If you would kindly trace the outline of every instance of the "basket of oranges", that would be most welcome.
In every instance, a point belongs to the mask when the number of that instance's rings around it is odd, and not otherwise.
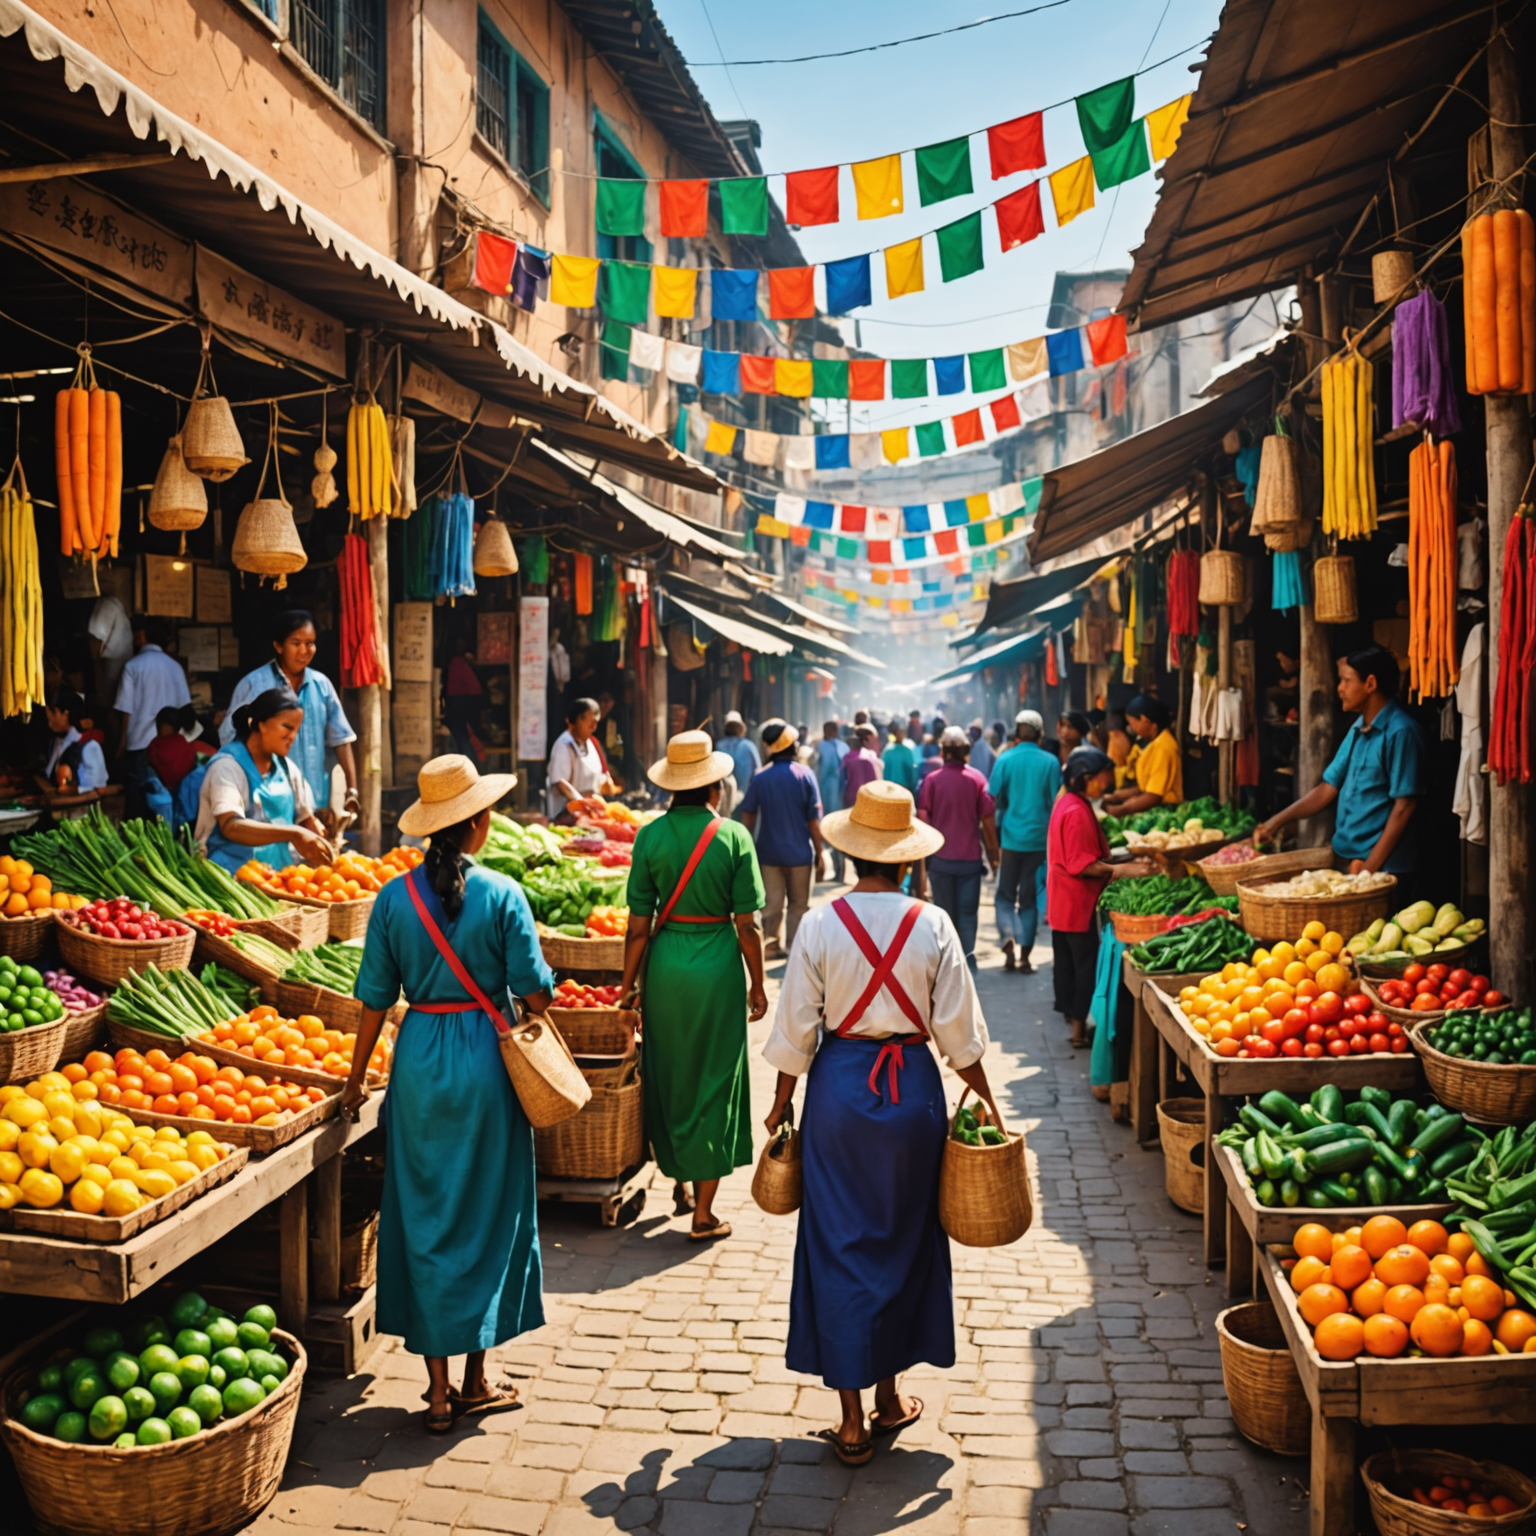
[[[261,1072],[281,1072],[285,1081],[329,1091],[351,1074],[357,1032],[330,1026],[317,1015],[301,1013],[297,1018],[284,1018],[277,1009],[263,1005],[251,1010],[243,1018],[220,1024],[192,1040],[197,1049],[222,1065],[232,1065]],[[386,1023],[369,1059],[368,1081],[376,1086],[387,1079],[393,1043],[393,1028]]]
[[[397,847],[378,860],[347,851],[325,866],[294,865],[278,870],[253,859],[239,869],[238,877],[278,899],[328,911],[328,936],[335,941],[363,937],[378,892],[389,880],[415,868],[425,856],[420,849]]]
[[[0,858],[0,955],[8,955],[19,962],[34,959],[42,954],[52,932],[55,911],[76,910],[86,905],[86,898],[55,891],[49,878],[36,873],[29,863],[6,855]]]
[[[1503,1533],[1527,1529],[1536,1515],[1536,1483],[1523,1473],[1502,1464],[1478,1461],[1452,1453],[1424,1448],[1381,1451],[1367,1459],[1360,1468],[1380,1536],[1470,1536],[1474,1533]]]

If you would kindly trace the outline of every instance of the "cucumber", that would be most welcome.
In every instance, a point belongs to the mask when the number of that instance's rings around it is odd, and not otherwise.
[[[1416,1107],[1410,1099],[1400,1099],[1394,1102],[1387,1116],[1388,1138],[1392,1146],[1400,1151],[1407,1148],[1416,1129]]]
[[[1306,1188],[1304,1192],[1304,1202],[1309,1208],[1320,1209],[1332,1209],[1335,1202],[1321,1185]]]
[[[1311,1105],[1326,1123],[1338,1124],[1344,1122],[1345,1112],[1344,1096],[1340,1088],[1332,1084],[1327,1084],[1314,1091],[1310,1100]]]
[[[1363,1172],[1363,1181],[1365,1193],[1365,1203],[1372,1206],[1386,1206],[1390,1200],[1390,1188],[1387,1176],[1380,1167],[1373,1162]]]
[[[1447,1147],[1460,1136],[1465,1127],[1465,1121],[1460,1114],[1446,1114],[1434,1118],[1423,1128],[1415,1133],[1412,1145],[1414,1149],[1431,1158],[1436,1151]]]
[[[1375,1143],[1363,1137],[1355,1137],[1319,1148],[1305,1154],[1308,1164],[1314,1176],[1334,1174],[1346,1171],[1360,1171],[1370,1163],[1377,1148]]]
[[[1287,1178],[1282,1181],[1280,1188],[1280,1197],[1282,1205],[1288,1208],[1293,1208],[1299,1203],[1301,1196],[1301,1186],[1291,1179]]]
[[[1263,1095],[1259,1101],[1259,1109],[1277,1123],[1282,1121],[1287,1122],[1295,1131],[1304,1132],[1313,1127],[1301,1113],[1300,1108],[1289,1096],[1277,1090],[1271,1090]]]
[[[1341,1207],[1349,1207],[1355,1205],[1357,1197],[1354,1192],[1337,1180],[1329,1178],[1320,1180],[1308,1188],[1309,1195],[1314,1191],[1319,1191],[1328,1196],[1334,1206]]]

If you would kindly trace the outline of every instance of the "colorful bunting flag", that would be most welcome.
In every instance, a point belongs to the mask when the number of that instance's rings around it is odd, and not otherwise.
[[[775,392],[780,395],[795,398],[808,398],[812,395],[813,373],[812,360],[779,358],[774,361],[775,379]]]
[[[999,434],[1018,427],[1022,424],[1019,404],[1015,396],[1010,394],[999,398],[991,402],[989,408],[992,415],[995,429]]]
[[[1135,116],[1135,80],[1133,76],[1099,88],[1076,98],[1076,110],[1084,143],[1090,154],[1109,149],[1123,139]]]
[[[773,467],[777,465],[779,436],[770,432],[746,429],[743,456],[747,462],[762,467]]]
[[[932,359],[934,371],[936,393],[940,396],[963,392],[965,388],[965,359],[963,354],[950,357],[940,357]]]
[[[1191,95],[1186,94],[1175,101],[1157,109],[1147,115],[1151,154],[1154,161],[1164,161],[1173,154],[1182,130],[1188,118],[1192,99]]]
[[[1051,334],[1046,339],[1048,370],[1051,378],[1080,370],[1084,366],[1080,330],[1075,328]]]
[[[703,353],[701,391],[707,394],[741,394],[741,375],[740,368],[741,354],[733,352],[719,352],[706,349]]]
[[[757,295],[759,272],[754,269],[731,269],[717,268],[710,271],[712,311],[713,320],[755,321],[757,317]]]
[[[1022,383],[1045,371],[1047,367],[1046,341],[1044,336],[1010,345],[1007,349],[1010,376],[1014,381]]]
[[[1151,167],[1143,119],[1136,119],[1116,143],[1093,152],[1090,157],[1094,167],[1094,174],[1099,190],[1106,190],[1149,172]]]
[[[891,395],[892,399],[923,398],[928,395],[928,359],[890,359],[891,377]]]
[[[1005,253],[1041,235],[1044,230],[1039,181],[1033,181],[995,204],[1001,249]]]
[[[850,469],[849,438],[847,434],[819,435],[814,439],[815,447],[815,465],[818,470]]]
[[[886,248],[884,252],[888,299],[924,291],[923,249],[921,236],[895,246]],[[976,216],[979,230],[979,215]]]
[[[482,229],[477,233],[474,269],[472,281],[475,286],[489,293],[504,295],[510,291],[513,270],[518,249],[516,242]]]
[[[935,231],[940,258],[942,280],[946,283],[962,278],[982,269],[984,265],[980,211]]]
[[[647,184],[644,180],[598,178],[596,185],[596,227],[599,234],[619,237],[644,235],[645,192]]]
[[[947,445],[942,420],[918,424],[914,429],[919,455],[925,457],[945,453]]]
[[[553,254],[552,261],[550,299],[553,304],[579,309],[595,308],[598,277],[601,262],[599,258]]]
[[[632,332],[630,326],[624,323],[610,320],[603,324],[600,342],[600,377],[606,380],[626,381],[628,377],[630,344]]]
[[[812,363],[812,386],[809,392],[814,397],[828,399],[849,399],[849,386],[850,368],[848,360],[816,359]]]
[[[651,270],[649,264],[604,260],[601,272],[601,305],[606,316],[633,325],[644,325],[648,319]]]
[[[814,281],[814,268],[810,266],[769,269],[769,316],[775,319],[812,318],[815,314]]]
[[[674,341],[668,341],[666,351],[666,371],[668,379],[677,383],[697,385],[701,368],[703,348]]]
[[[1094,206],[1094,188],[1093,165],[1091,156],[1086,155],[1050,175],[1049,179],[1057,225],[1063,227],[1081,214]]]
[[[970,143],[968,135],[916,149],[915,156],[920,203],[927,206],[959,196],[970,194],[973,190],[970,159]]]
[[[1007,380],[1003,349],[999,348],[986,351],[971,353],[969,359],[970,388],[972,393],[979,394],[1001,391],[1007,387]]]
[[[705,453],[730,454],[733,450],[738,428],[716,420],[711,420],[704,446]]]
[[[708,232],[708,198],[709,182],[705,180],[670,180],[659,183],[660,233],[665,237],[688,238],[704,238]]]
[[[908,427],[884,430],[880,433],[883,455],[889,463],[899,463],[910,455],[910,436]]]
[[[763,236],[767,235],[769,215],[766,177],[752,177],[721,179],[719,183],[722,231],[728,234]]]
[[[828,315],[839,315],[872,302],[870,259],[867,254],[825,264],[826,299]]]
[[[743,353],[740,358],[741,388],[743,393],[775,394],[777,381],[776,360],[772,357]]]
[[[664,368],[667,343],[665,337],[642,330],[632,330],[630,334],[629,359],[631,366],[650,371],[659,371]]]
[[[687,319],[694,317],[697,301],[698,270],[693,268],[676,268],[658,265],[654,269],[654,307],[658,317]]]
[[[1043,113],[1035,112],[992,127],[987,130],[991,177],[995,180],[1022,171],[1044,168],[1046,161],[1043,137]]]
[[[1096,320],[1089,321],[1085,327],[1093,365],[1097,367],[1104,367],[1127,355],[1126,317],[1118,313]]]
[[[848,391],[850,400],[876,401],[885,399],[885,371],[883,359],[851,359],[848,365]]]
[[[837,222],[839,218],[839,166],[788,173],[786,177],[786,220],[791,226],[809,227]]]
[[[856,198],[856,215],[859,220],[870,220],[901,213],[904,208],[901,155],[894,154],[863,162],[854,163],[851,168]]]

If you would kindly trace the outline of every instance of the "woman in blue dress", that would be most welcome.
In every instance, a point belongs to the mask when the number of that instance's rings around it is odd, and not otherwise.
[[[364,1072],[386,1014],[403,992],[409,1005],[395,1047],[384,1111],[388,1155],[378,1240],[378,1327],[404,1337],[406,1350],[426,1356],[429,1378],[427,1429],[445,1433],[458,1415],[512,1406],[517,1390],[486,1381],[485,1350],[543,1324],[540,1253],[536,1225],[533,1133],[502,1063],[495,1025],[475,996],[510,1016],[509,993],[538,1015],[550,1005],[554,976],[541,953],[530,907],[516,882],[472,862],[489,833],[491,809],[517,782],[513,774],[480,775],[468,758],[452,754],[429,761],[418,774],[419,799],[399,817],[400,832],[432,840],[421,867],[384,885],[372,912],[355,992],[364,1009],[342,1112],[353,1115],[368,1095]],[[461,1390],[449,1386],[448,1356],[467,1356]]]

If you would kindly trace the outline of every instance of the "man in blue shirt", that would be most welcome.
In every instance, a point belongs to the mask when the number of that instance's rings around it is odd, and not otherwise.
[[[756,746],[745,734],[745,723],[740,713],[732,709],[724,716],[724,735],[716,743],[716,748],[731,757],[734,763],[733,776],[736,799],[744,795],[752,778],[763,766]]]
[[[899,784],[915,796],[918,788],[918,756],[910,741],[902,737],[897,726],[892,726],[889,743],[882,753],[883,777]]]
[[[1062,780],[1059,761],[1040,746],[1044,718],[1034,710],[1021,710],[1016,717],[1016,744],[994,760],[988,786],[996,805],[997,827],[1002,850],[996,895],[996,919],[1005,959],[1005,971],[1033,972],[1030,956],[1038,925],[1038,872],[1044,863],[1051,810]]]
[[[763,930],[766,954],[774,959],[788,954],[809,901],[813,868],[824,874],[824,858],[820,826],[821,802],[814,774],[796,760],[797,731],[779,718],[762,727],[762,743],[769,764],[751,779],[740,808],[740,821],[755,838],[766,898]],[[788,908],[782,950],[778,945],[779,922],[787,901]]]
[[[816,776],[822,806],[837,809],[842,806],[842,765],[850,750],[848,744],[842,740],[837,720],[826,720],[823,726],[823,737],[816,747]],[[833,849],[832,860],[834,877],[838,883],[842,883],[845,875],[845,855],[839,850]]]
[[[1316,814],[1338,802],[1332,849],[1351,873],[1384,871],[1395,875],[1407,895],[1417,858],[1411,822],[1418,799],[1427,791],[1426,748],[1419,727],[1397,700],[1399,669],[1393,653],[1372,644],[1338,660],[1338,694],[1345,711],[1359,715],[1323,776],[1323,782],[1255,830],[1254,843],[1271,842],[1283,825]]]

